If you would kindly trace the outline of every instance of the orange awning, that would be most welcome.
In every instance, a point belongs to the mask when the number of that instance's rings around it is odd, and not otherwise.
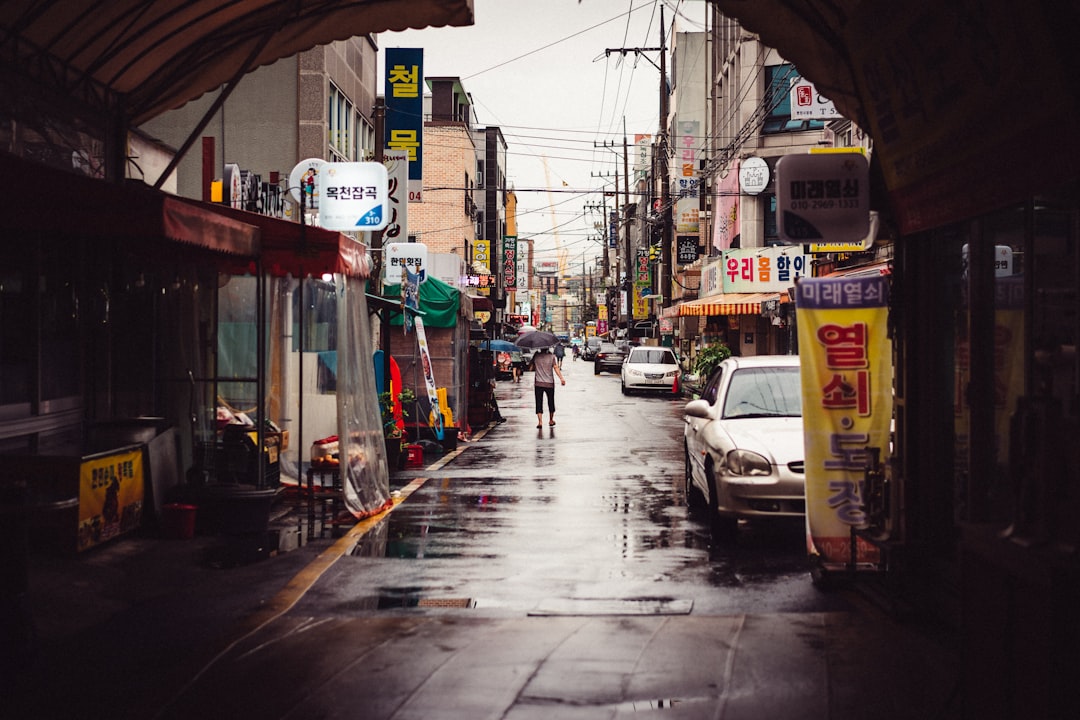
[[[779,299],[782,303],[788,300],[786,293],[725,293],[711,296],[681,303],[668,309],[677,309],[677,317],[694,316],[751,315],[760,315],[762,302]]]

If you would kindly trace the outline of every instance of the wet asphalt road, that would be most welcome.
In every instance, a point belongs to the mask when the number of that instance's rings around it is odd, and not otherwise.
[[[440,468],[396,477],[404,498],[385,518],[356,526],[320,556],[320,569],[302,584],[302,593],[233,642],[168,701],[157,717],[348,718],[424,719],[583,720],[652,717],[749,719],[942,718],[955,684],[955,659],[927,641],[881,620],[844,593],[820,593],[809,581],[802,527],[743,527],[735,544],[713,545],[702,518],[689,517],[682,491],[681,398],[622,396],[617,376],[594,376],[590,363],[566,361],[567,386],[557,388],[557,426],[535,428],[531,381],[499,384],[498,397],[506,421]]]
[[[298,611],[342,613],[381,609],[467,606],[477,613],[545,614],[553,609],[630,607],[636,603],[668,603],[693,613],[806,612],[834,609],[838,600],[811,587],[807,569],[802,523],[743,528],[736,544],[714,544],[702,517],[688,514],[683,490],[682,407],[686,401],[674,395],[622,396],[618,375],[594,375],[592,363],[568,359],[563,363],[568,385],[556,388],[556,426],[536,429],[531,373],[519,383],[499,381],[496,396],[507,422],[493,427],[486,436],[434,473],[402,473],[394,485],[421,478],[424,483],[379,526],[364,536],[303,601]]]
[[[536,429],[531,375],[520,384],[499,382],[498,398],[507,422],[490,428],[485,436],[427,469],[397,474],[392,482],[402,495],[393,510],[274,557],[242,565],[211,564],[221,539],[200,536],[187,542],[134,537],[81,556],[37,557],[29,597],[41,639],[39,655],[10,686],[0,682],[0,717],[173,718],[291,718],[581,720],[651,717],[799,720],[945,718],[956,684],[957,657],[937,639],[890,621],[850,592],[820,592],[809,582],[802,527],[742,527],[736,544],[714,545],[703,519],[689,515],[682,495],[681,398],[622,396],[617,375],[594,376],[592,363],[566,361],[567,386],[557,389],[557,426]]]

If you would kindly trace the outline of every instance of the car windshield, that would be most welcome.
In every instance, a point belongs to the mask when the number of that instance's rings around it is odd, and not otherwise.
[[[676,365],[676,360],[672,352],[662,349],[639,349],[631,352],[627,362],[632,363],[640,363],[661,364]]]
[[[801,395],[800,372],[798,367],[759,367],[738,369],[732,374],[726,395],[722,418],[793,416],[801,417]]]

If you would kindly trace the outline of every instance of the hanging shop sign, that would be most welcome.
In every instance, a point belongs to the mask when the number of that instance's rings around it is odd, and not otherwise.
[[[700,253],[699,244],[699,237],[696,235],[680,235],[676,237],[676,262],[682,265],[694,263],[698,258]]]
[[[385,62],[385,147],[406,152],[409,160],[408,179],[409,202],[422,202],[423,154],[423,91],[424,81],[422,48],[387,48]]]
[[[802,279],[795,287],[803,408],[805,456],[805,484],[808,548],[826,570],[848,567],[854,557],[856,564],[876,563],[880,556],[877,548],[851,532],[868,526],[867,476],[888,465],[892,408],[892,359],[888,330],[888,277],[879,276]]]
[[[318,178],[326,162],[319,158],[308,158],[297,164],[290,173],[288,192],[295,202],[302,203],[306,210],[311,211],[317,210],[319,205]]]
[[[357,162],[333,163],[327,162],[318,177],[320,201],[318,212],[319,225],[325,229],[339,231],[375,231],[384,229],[388,223],[388,174],[386,166],[380,162]]]
[[[517,240],[516,236],[510,235],[503,236],[502,246],[501,263],[504,289],[515,289],[518,284],[518,273]]]
[[[760,194],[767,188],[770,180],[770,170],[765,160],[759,157],[750,157],[740,161],[738,173],[740,190],[744,193],[752,195]]]
[[[700,130],[700,122],[695,121],[682,121],[678,123],[678,141],[675,186],[675,228],[677,233],[699,233],[699,179],[697,175],[698,152],[697,147]]]
[[[407,152],[402,150],[384,149],[383,162],[387,169],[388,177],[388,207],[389,215],[387,225],[383,232],[383,243],[408,239],[408,194],[407,190],[409,161]]]
[[[870,233],[869,216],[869,168],[865,156],[856,152],[821,154],[792,154],[783,156],[776,164],[777,223],[780,242],[795,244],[815,242],[855,242],[863,240]]]
[[[383,281],[387,284],[400,284],[403,280],[402,272],[407,269],[418,274],[420,283],[426,281],[426,270],[428,263],[428,247],[422,243],[398,242],[400,243],[390,243],[384,246],[385,256]]]
[[[825,121],[838,119],[842,118],[833,102],[819,93],[810,81],[800,78],[792,83],[790,91],[791,120],[821,120]]]

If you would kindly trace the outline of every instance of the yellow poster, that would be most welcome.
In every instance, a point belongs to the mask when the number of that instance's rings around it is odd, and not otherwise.
[[[133,449],[86,458],[80,463],[80,478],[77,549],[81,551],[134,529],[140,525],[144,498],[144,466],[142,449]]]
[[[882,468],[889,458],[892,411],[892,369],[891,346],[887,335],[889,278],[884,276],[848,278],[814,278],[801,280],[796,286],[798,334],[803,400],[808,548],[826,570],[848,565],[852,560],[852,529],[865,527],[864,487],[867,470]],[[876,563],[879,559],[878,548],[859,538],[854,559],[857,564]]]

